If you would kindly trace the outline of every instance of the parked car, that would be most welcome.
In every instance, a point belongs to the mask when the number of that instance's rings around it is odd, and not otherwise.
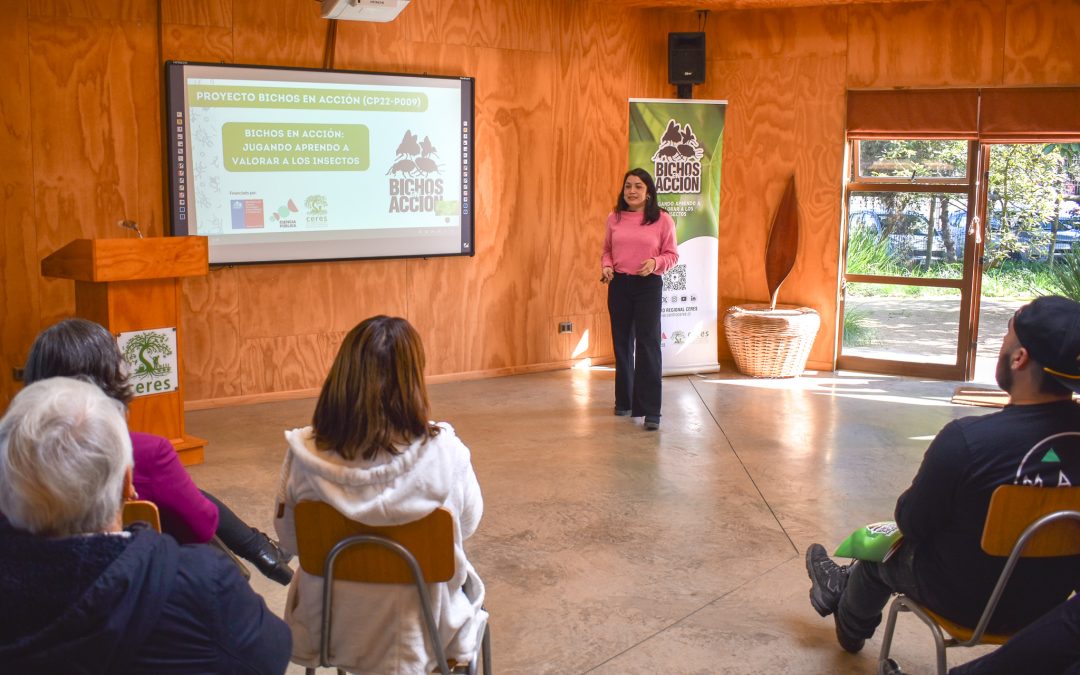
[[[968,222],[966,210],[958,210],[949,214],[949,226],[955,245],[958,256],[962,253],[965,244]],[[1000,244],[1002,237],[1002,222],[1000,214],[991,215],[986,248],[991,251],[995,250]]]
[[[1023,230],[1016,235],[1018,249],[1010,252],[1009,257],[1015,260],[1045,260],[1053,229],[1051,221],[1040,224],[1036,230]],[[1080,239],[1080,215],[1060,218],[1054,250],[1055,257],[1059,257],[1070,250]],[[962,249],[966,234],[967,212],[962,210],[950,214],[949,221],[952,234],[958,250]],[[987,251],[991,253],[1000,245],[1003,239],[1002,221],[999,214],[991,215]]]
[[[926,261],[927,233],[929,229],[929,220],[924,216],[916,212],[893,213],[867,210],[850,212],[848,223],[849,231],[868,231],[874,233],[877,239],[886,241],[887,250],[894,259],[907,263],[917,263]],[[940,235],[936,231],[932,241],[931,258],[934,262],[944,260],[945,249]]]
[[[1054,245],[1054,257],[1058,258],[1069,252],[1080,239],[1080,231],[1074,228],[1079,224],[1063,218],[1058,221],[1056,236],[1054,236],[1054,224],[1050,222],[1041,223],[1038,230],[1020,232],[1019,239],[1027,244],[1024,252],[1026,259],[1046,260],[1050,242],[1053,237]]]

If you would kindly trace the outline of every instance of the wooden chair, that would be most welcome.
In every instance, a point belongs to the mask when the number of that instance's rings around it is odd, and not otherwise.
[[[136,522],[144,522],[148,524],[156,531],[160,533],[162,531],[159,510],[153,502],[145,500],[131,500],[124,503],[122,514],[122,521],[125,528]],[[250,580],[250,572],[240,559],[215,535],[208,543],[226,554],[238,568],[241,574],[246,580]]]
[[[382,584],[406,584],[415,586],[419,596],[423,624],[434,649],[439,672],[443,675],[463,671],[475,675],[478,661],[482,661],[485,675],[491,674],[490,633],[487,624],[483,628],[481,644],[467,665],[447,661],[430,605],[427,584],[449,581],[455,573],[454,526],[451,512],[441,508],[419,520],[399,526],[375,527],[350,520],[326,503],[305,501],[297,504],[294,513],[300,566],[306,573],[324,578],[323,591],[320,654],[320,667],[337,667],[330,662],[329,652],[332,612],[332,582],[338,580]],[[306,668],[306,674],[313,675],[315,668]]]
[[[897,616],[900,611],[911,611],[930,628],[936,643],[937,673],[943,675],[947,672],[946,648],[956,646],[968,647],[983,644],[1004,644],[1012,635],[985,633],[987,628],[1014,568],[1021,557],[1056,557],[1080,554],[1080,487],[1039,487],[1015,485],[1004,485],[997,488],[992,496],[984,526],[981,547],[988,555],[1008,558],[976,626],[971,628],[954,623],[924,607],[904,595],[898,595],[891,604],[880,653],[878,673],[889,673],[887,664]],[[942,629],[949,634],[948,640],[944,637]]]
[[[122,513],[122,521],[125,528],[136,522],[145,522],[151,526],[154,530],[160,533],[162,531],[159,512],[157,506],[152,502],[144,500],[133,500],[124,502]]]

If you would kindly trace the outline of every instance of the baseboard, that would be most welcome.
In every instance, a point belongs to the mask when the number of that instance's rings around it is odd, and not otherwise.
[[[427,383],[432,384],[473,380],[567,369],[576,367],[611,364],[614,360],[613,356],[588,359],[577,359],[499,368],[433,375],[426,378]],[[263,393],[257,394],[186,401],[184,405],[185,411],[193,411],[253,404],[283,401],[317,397],[321,388],[304,389]]]

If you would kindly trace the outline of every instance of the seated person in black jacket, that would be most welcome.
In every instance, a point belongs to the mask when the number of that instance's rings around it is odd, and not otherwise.
[[[291,650],[291,635],[284,622],[273,615],[240,575],[235,565],[222,553],[204,545],[179,546],[174,540],[142,526],[123,531],[121,518],[123,499],[131,494],[132,449],[122,406],[90,383],[64,378],[49,378],[26,387],[14,399],[0,423],[0,593],[4,609],[0,615],[0,669],[5,673],[119,673],[142,672],[237,673],[284,673]]]
[[[858,652],[880,623],[883,609],[893,592],[903,593],[950,620],[968,626],[975,626],[1006,559],[987,556],[980,548],[981,535],[991,495],[1002,484],[1029,484],[1047,487],[1080,485],[1080,445],[1075,437],[1063,437],[1048,445],[1039,442],[1053,435],[1080,431],[1080,407],[1072,401],[1072,392],[1080,389],[1080,303],[1060,297],[1041,297],[1016,311],[1002,345],[996,369],[996,381],[1011,397],[1005,409],[989,415],[961,418],[947,424],[932,441],[910,487],[899,497],[894,516],[904,539],[898,551],[884,563],[862,561],[849,568],[834,564],[820,544],[810,545],[805,560],[812,583],[810,602],[822,617],[833,613],[839,645],[851,652]],[[1080,583],[1080,561],[1075,558],[1021,559],[989,625],[989,632],[1011,632],[1025,626],[1064,600]]]

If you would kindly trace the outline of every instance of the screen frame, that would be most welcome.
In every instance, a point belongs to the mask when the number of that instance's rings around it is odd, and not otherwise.
[[[419,259],[443,257],[472,257],[476,255],[474,170],[475,160],[475,79],[468,76],[457,76],[337,69],[169,60],[164,63],[163,85],[165,92],[163,99],[163,112],[165,133],[166,174],[165,181],[168,193],[169,236],[187,236],[191,234],[186,216],[186,206],[181,204],[179,195],[183,192],[180,173],[190,161],[189,155],[190,143],[185,146],[178,134],[184,131],[187,112],[185,68],[189,66],[216,68],[226,71],[244,69],[264,70],[274,72],[295,72],[338,73],[348,75],[380,76],[426,80],[453,80],[461,83],[462,122],[467,121],[468,133],[463,140],[463,171],[460,232],[461,248],[458,252],[360,256],[274,259],[270,258],[246,261],[209,262],[212,268],[246,265],[367,260]],[[176,118],[182,120],[180,125],[175,123]]]

